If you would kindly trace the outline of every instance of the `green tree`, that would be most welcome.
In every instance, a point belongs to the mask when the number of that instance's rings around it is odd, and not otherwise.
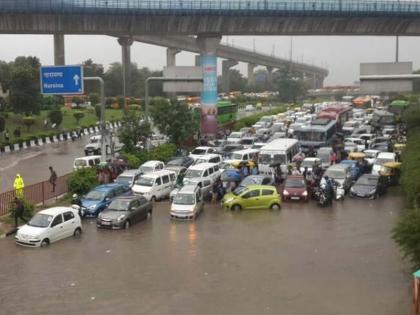
[[[4,132],[5,131],[6,121],[4,117],[0,116],[0,133]]]
[[[88,59],[82,63],[83,65],[83,73],[85,77],[104,77],[104,68],[102,64],[100,64],[94,63],[92,59]],[[92,81],[85,81],[84,83],[84,87],[85,93],[90,94],[95,91],[99,91],[99,86],[98,82]],[[91,101],[93,105],[97,103],[99,102],[92,102],[92,99]]]
[[[161,98],[156,98],[152,100],[151,109],[151,115],[154,123],[160,132],[168,136],[172,143],[179,145],[198,131],[199,123],[195,116],[186,103],[179,102],[174,99],[169,102],[165,99]]]
[[[80,196],[84,195],[90,191],[94,187],[97,185],[96,170],[92,168],[83,168],[73,172],[67,181],[68,188],[70,193],[79,195]]]
[[[80,111],[75,111],[73,114],[73,115],[76,120],[78,125],[79,125],[80,120],[85,116],[84,112]]]
[[[89,101],[90,101],[92,106],[94,106],[99,103],[101,102],[99,95],[96,93],[91,93],[89,96]]]
[[[292,102],[297,103],[298,99],[302,99],[306,96],[307,92],[307,87],[305,82],[301,75],[292,71],[288,68],[277,71],[273,77],[274,85],[277,89],[279,93],[279,97],[281,102]]]
[[[151,128],[149,124],[143,120],[141,115],[137,112],[131,111],[127,111],[124,115],[122,121],[122,126],[119,130],[118,135],[120,142],[124,144],[124,150],[129,153],[135,152],[137,143],[144,140],[151,135]]]
[[[35,120],[34,117],[30,116],[26,116],[28,117],[23,117],[22,121],[25,126],[27,127],[27,131],[29,131],[31,126],[33,126],[35,124]]]
[[[17,57],[12,65],[10,87],[10,104],[14,112],[21,113],[38,113],[40,108],[41,100],[39,76],[40,61],[35,57]]]
[[[57,109],[56,110],[52,110],[48,113],[48,117],[52,124],[55,124],[57,127],[62,123],[63,119],[63,114],[61,110]]]
[[[0,84],[2,88],[3,92],[7,92],[10,88],[11,78],[11,71],[13,63],[7,63],[3,61],[0,61]]]

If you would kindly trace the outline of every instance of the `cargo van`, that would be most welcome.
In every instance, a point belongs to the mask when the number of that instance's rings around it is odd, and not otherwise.
[[[144,196],[147,200],[151,201],[155,201],[167,198],[175,185],[176,181],[176,176],[175,172],[166,170],[162,170],[153,173],[149,173],[141,175],[138,180],[135,181],[132,190],[135,194]]]
[[[187,219],[191,220],[196,219],[198,215],[202,212],[204,207],[204,203],[200,188],[195,185],[186,185],[180,189],[173,199],[171,207],[170,214],[171,219]]]

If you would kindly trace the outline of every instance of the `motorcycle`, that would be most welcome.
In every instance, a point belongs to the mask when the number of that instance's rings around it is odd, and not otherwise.
[[[332,201],[325,190],[321,188],[317,187],[314,191],[313,193],[317,202],[318,205],[322,207],[325,207],[329,205],[332,205]]]

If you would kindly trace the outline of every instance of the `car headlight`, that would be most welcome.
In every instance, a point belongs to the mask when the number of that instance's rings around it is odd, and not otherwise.
[[[309,195],[308,194],[307,190],[306,192],[305,190],[302,195],[305,196]]]
[[[283,194],[287,196],[289,195],[289,192],[286,190],[285,191],[284,189]]]
[[[371,191],[370,190],[369,195],[372,195],[376,193],[376,189],[375,189]]]
[[[97,205],[95,204],[93,205],[92,205],[88,208],[91,210],[95,209]]]
[[[117,219],[117,221],[123,221],[121,220],[125,219],[125,215],[120,215]]]
[[[229,198],[225,200],[225,203],[229,203],[233,201],[235,199],[233,198]]]

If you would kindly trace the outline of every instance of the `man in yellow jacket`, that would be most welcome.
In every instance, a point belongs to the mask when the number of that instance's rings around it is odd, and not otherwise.
[[[19,175],[21,174],[17,174],[15,178],[13,186],[14,186],[15,192],[16,197],[21,198],[25,197],[24,196],[23,191],[24,187],[24,183],[23,178]]]

